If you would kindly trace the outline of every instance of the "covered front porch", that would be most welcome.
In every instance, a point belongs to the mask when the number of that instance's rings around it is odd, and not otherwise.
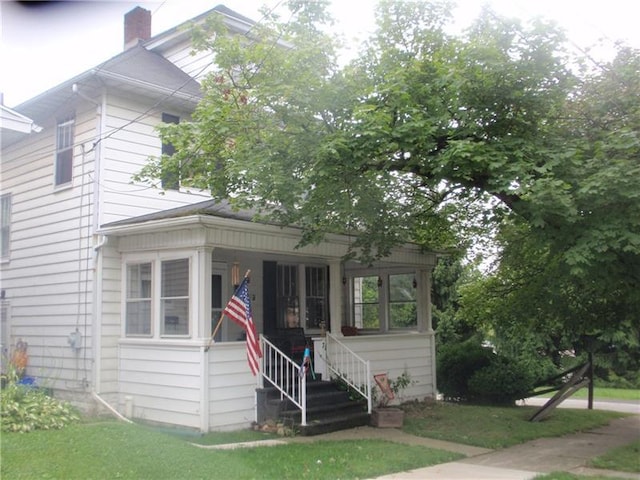
[[[417,246],[408,245],[395,249],[389,256],[369,266],[343,260],[349,249],[349,238],[333,234],[322,243],[298,248],[299,230],[254,222],[232,212],[204,209],[202,205],[190,212],[167,212],[105,225],[101,232],[107,239],[99,266],[103,272],[118,273],[119,292],[101,292],[103,311],[117,304],[120,312],[117,335],[103,335],[100,344],[102,358],[114,355],[116,362],[100,362],[100,377],[116,377],[112,392],[104,392],[121,412],[130,417],[205,431],[243,429],[256,420],[256,389],[262,385],[262,376],[252,376],[247,363],[243,330],[233,322],[224,319],[210,349],[206,349],[223,309],[234,291],[236,272],[250,272],[249,290],[254,322],[259,333],[268,338],[289,327],[302,329],[312,351],[316,370],[330,377],[325,364],[332,354],[325,332],[371,362],[371,373],[388,373],[391,379],[407,372],[413,381],[404,393],[407,400],[435,395],[435,347],[430,315],[430,278],[436,255],[422,253]]]

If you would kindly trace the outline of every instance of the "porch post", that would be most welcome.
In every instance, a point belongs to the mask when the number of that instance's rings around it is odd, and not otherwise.
[[[195,305],[194,314],[194,337],[200,339],[206,338],[210,332],[209,327],[211,320],[211,265],[212,253],[210,249],[200,247],[197,252],[196,259],[196,284],[193,289]],[[199,347],[200,353],[200,430],[204,433],[208,432],[209,428],[209,406],[210,402],[209,393],[209,356],[204,345]]]
[[[340,332],[340,328],[342,323],[342,272],[341,263],[338,259],[329,263],[329,306],[330,324],[327,331],[336,333]]]
[[[431,293],[431,269],[422,269],[418,271],[418,327],[419,331],[431,333],[433,332],[432,324]]]

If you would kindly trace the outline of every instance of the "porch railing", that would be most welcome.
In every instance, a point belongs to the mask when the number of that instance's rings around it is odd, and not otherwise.
[[[353,351],[332,334],[327,333],[325,343],[326,354],[325,361],[328,369],[331,373],[331,376],[336,376],[354,390],[367,400],[368,409],[368,413],[372,413],[372,396],[370,362],[365,360]]]
[[[272,343],[262,335],[260,336],[263,355],[261,366],[261,375],[264,380],[279,390],[281,401],[286,398],[292,402],[295,406],[301,410],[301,425],[306,426],[306,375],[301,375],[302,366],[298,365]]]

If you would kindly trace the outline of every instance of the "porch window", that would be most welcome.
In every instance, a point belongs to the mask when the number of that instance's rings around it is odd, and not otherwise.
[[[380,288],[381,278],[376,276],[353,277],[353,316],[354,326],[361,329],[380,329]]]
[[[393,330],[414,330],[418,328],[417,303],[417,288],[415,272],[383,271],[376,272],[376,275],[367,275],[363,269],[350,278],[350,325],[363,330],[385,332]]]
[[[389,323],[391,329],[398,328],[415,328],[417,325],[417,306],[416,297],[415,278],[413,274],[398,274],[396,275],[389,275]]]
[[[277,270],[277,296],[278,312],[279,316],[282,320],[282,327],[287,328],[294,328],[300,326],[300,322],[299,309],[300,305],[298,291],[298,267],[295,265],[278,265]]]
[[[12,198],[10,193],[0,196],[0,259],[5,260],[9,258],[10,254],[10,240],[11,218],[11,203]]]
[[[317,329],[321,328],[321,323],[327,323],[328,298],[327,291],[327,272],[326,267],[313,267],[309,266],[305,268],[305,294],[306,328]]]
[[[189,259],[176,259],[161,262],[161,297],[160,301],[161,315],[161,333],[165,335],[189,335]]]
[[[140,264],[128,264],[127,269],[126,313],[126,325],[125,329],[127,335],[151,335],[151,303],[152,267],[151,263],[142,263]]]
[[[66,118],[58,121],[56,132],[56,147],[55,170],[55,177],[54,181],[56,187],[70,184],[72,180],[73,168],[73,147],[75,118]]]

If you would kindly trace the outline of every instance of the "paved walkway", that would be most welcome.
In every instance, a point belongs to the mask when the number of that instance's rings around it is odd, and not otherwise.
[[[562,437],[537,439],[526,443],[499,450],[488,449],[410,435],[398,429],[385,429],[369,427],[361,427],[309,437],[294,437],[285,439],[219,446],[209,446],[203,448],[233,448],[290,442],[314,442],[320,440],[340,440],[379,439],[446,450],[463,454],[466,458],[453,462],[377,477],[378,480],[530,480],[541,474],[559,471],[570,472],[576,474],[624,479],[640,480],[640,474],[589,468],[586,465],[591,458],[601,455],[615,448],[640,440],[640,415],[633,415],[614,420],[609,425],[586,432],[566,435]]]
[[[454,462],[379,477],[379,480],[417,480],[428,479],[449,480],[484,479],[525,480],[532,479],[541,474],[560,471],[586,475],[614,476],[617,478],[640,479],[640,474],[617,472],[609,472],[605,470],[587,468],[586,464],[592,458],[603,454],[612,449],[640,440],[640,416],[635,415],[612,421],[608,426],[586,432],[567,435],[562,437],[537,439],[529,442],[500,450],[468,455],[466,459]]]
[[[601,455],[612,449],[640,440],[640,415],[634,415],[612,421],[608,426],[586,432],[567,435],[562,437],[537,439],[523,444],[499,450],[492,450],[410,435],[397,429],[383,429],[368,427],[362,427],[310,437],[295,437],[288,441],[311,442],[323,439],[328,440],[339,440],[372,438],[447,450],[464,454],[467,458],[457,461],[378,477],[378,480],[421,480],[426,479],[449,480],[528,480],[545,473],[560,471],[586,475],[613,476],[617,478],[640,480],[640,474],[620,472],[611,472],[599,469],[590,469],[585,466],[591,458]]]

